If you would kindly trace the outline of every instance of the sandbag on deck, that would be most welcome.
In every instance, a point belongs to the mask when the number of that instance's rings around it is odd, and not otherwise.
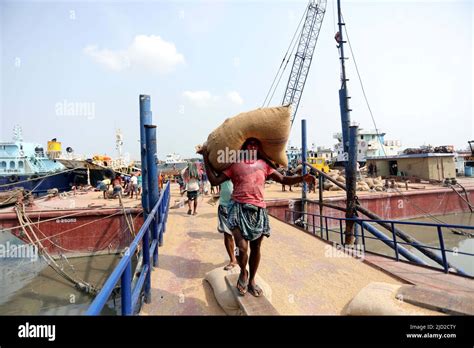
[[[236,316],[241,315],[245,315],[241,309],[234,295],[232,290],[225,280],[225,276],[228,274],[238,274],[240,271],[239,267],[236,267],[231,270],[227,271],[220,267],[205,274],[205,279],[211,286],[217,301],[227,315],[232,315]],[[263,294],[271,303],[272,292],[271,287],[257,274],[255,278],[256,282],[261,288],[263,290]],[[249,292],[244,296],[252,296]]]
[[[441,313],[433,311],[413,305],[403,301],[403,297],[398,297],[397,294],[402,285],[379,282],[372,282],[365,287],[346,305],[341,314],[344,315],[440,315]]]
[[[209,159],[211,164],[216,171],[221,171],[229,167],[231,163],[226,163],[218,160],[220,151],[231,150],[235,151],[240,150],[244,142],[250,138],[255,138],[261,141],[262,147],[262,151],[269,159],[278,164],[286,167],[288,165],[286,153],[286,144],[288,140],[291,126],[290,121],[290,106],[282,106],[278,107],[262,108],[242,113],[227,119],[209,135],[207,141],[201,146],[197,146],[197,152],[201,153],[204,147],[209,155]]]

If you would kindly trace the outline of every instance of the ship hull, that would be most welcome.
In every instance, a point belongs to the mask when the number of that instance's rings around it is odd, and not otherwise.
[[[73,174],[72,181],[76,186],[81,185],[85,185],[89,184],[96,188],[100,181],[115,176],[115,172],[110,168],[106,168],[87,161],[82,160],[78,160],[58,159],[59,162],[69,169],[73,169]]]
[[[22,188],[31,192],[36,195],[40,196],[46,194],[48,190],[56,188],[61,192],[71,190],[71,184],[74,180],[73,176],[71,172],[66,172],[64,173],[60,173],[42,178],[34,175],[16,175],[14,179],[10,176],[0,176],[0,191],[7,191],[16,188]]]

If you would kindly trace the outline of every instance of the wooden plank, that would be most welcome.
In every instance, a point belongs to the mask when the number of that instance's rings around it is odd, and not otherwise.
[[[237,290],[236,285],[238,280],[239,274],[230,274],[225,276],[227,283],[231,288],[236,299],[240,307],[246,315],[280,315],[277,311],[264,295],[256,297],[251,294],[247,292],[245,296],[241,296]]]
[[[422,266],[411,264],[407,262],[397,261],[388,257],[385,257],[368,253],[366,253],[364,257],[365,261],[409,283],[416,285],[440,290],[449,293],[463,295],[468,297],[474,300],[474,279],[453,274],[447,274],[442,271]]]
[[[449,314],[458,315],[474,315],[474,302],[472,297],[461,294],[448,293],[444,291],[424,286],[403,285],[399,290],[397,294],[397,298],[400,298],[405,302],[419,306]]]

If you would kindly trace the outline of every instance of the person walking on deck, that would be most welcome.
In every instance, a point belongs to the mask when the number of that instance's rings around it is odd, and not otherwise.
[[[228,225],[228,215],[232,192],[233,190],[233,185],[231,181],[227,180],[220,185],[220,193],[218,211],[218,231],[224,235],[224,243],[225,247],[231,261],[224,268],[224,270],[229,270],[233,268],[238,264],[236,258],[234,251],[235,245],[233,238],[232,232]]]
[[[197,167],[196,163],[189,162],[187,168],[183,172],[186,183],[186,187],[188,202],[188,210],[187,215],[197,215],[197,210],[198,200],[197,200],[200,187],[200,178],[201,178],[198,167]],[[193,203],[193,209],[192,209],[192,201]]]
[[[136,195],[136,199],[138,199],[138,179],[136,175],[134,173],[130,179],[130,198],[133,198],[134,194]]]
[[[293,185],[303,181],[310,182],[316,179],[310,175],[288,177],[279,173],[274,169],[262,158],[260,142],[256,139],[251,138],[246,140],[242,147],[244,158],[232,164],[220,174],[215,174],[209,161],[208,154],[203,153],[208,177],[212,185],[218,186],[228,180],[232,181],[234,188],[229,210],[228,226],[231,230],[238,248],[237,260],[240,268],[240,273],[237,286],[240,295],[244,296],[248,290],[254,296],[258,297],[262,295],[262,289],[256,284],[255,279],[261,256],[261,244],[264,236],[269,237],[270,233],[269,219],[264,198],[264,186],[266,178],[270,178],[279,183],[287,185]],[[257,155],[246,156],[249,152]],[[247,272],[247,262],[250,266]],[[250,247],[250,256],[247,252]]]
[[[142,178],[141,172],[138,172],[137,177],[137,194],[136,198],[138,199],[138,196],[141,194],[142,190],[142,182],[143,176]]]

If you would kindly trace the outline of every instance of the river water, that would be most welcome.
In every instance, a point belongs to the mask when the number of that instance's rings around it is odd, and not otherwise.
[[[55,272],[41,257],[35,261],[22,259],[16,259],[2,260],[0,267],[0,315],[79,315],[85,312],[93,299],[90,295],[84,293],[75,288],[74,285]],[[65,271],[77,279],[81,279],[97,287],[101,287],[120,259],[118,255],[101,255],[99,256],[81,257],[59,260],[57,261]],[[114,306],[114,301],[109,301],[101,314],[114,315],[120,304],[120,298],[115,299],[118,306]]]
[[[446,249],[452,250],[455,252],[447,252],[447,259],[453,266],[458,267],[470,275],[474,275],[474,256],[469,256],[461,254],[462,252],[474,254],[474,238],[454,233],[455,232],[465,232],[474,234],[474,230],[442,228],[442,232],[445,246]],[[400,224],[397,227],[427,246],[438,247],[440,246],[437,229],[436,227],[406,225]],[[445,224],[469,226],[474,226],[474,214],[468,213],[460,213],[456,214],[450,214],[434,217],[427,217],[411,219],[405,221],[432,223],[440,223],[440,221]],[[386,255],[394,256],[394,251],[380,241],[370,240],[366,240],[367,250],[377,252]],[[431,266],[440,267],[436,262],[428,258],[417,250],[410,246],[402,245],[421,258]],[[433,249],[432,251],[441,256],[441,252]],[[396,239],[400,242],[400,237]],[[390,238],[392,236],[386,233]]]

